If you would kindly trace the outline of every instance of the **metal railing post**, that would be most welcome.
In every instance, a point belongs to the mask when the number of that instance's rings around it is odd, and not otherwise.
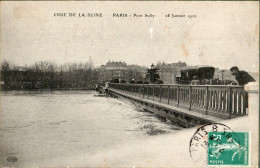
[[[245,91],[243,91],[243,115],[246,115],[246,104],[248,104],[248,95],[246,94],[249,94]],[[247,101],[247,102],[246,103],[246,101]]]
[[[158,102],[161,102],[161,94],[162,96],[161,89],[161,84],[160,86],[160,101]]]
[[[232,108],[232,89],[233,88],[229,87],[228,94],[228,100],[227,104],[228,106],[227,111],[229,114],[229,120],[231,118]]]
[[[168,104],[169,106],[170,98],[170,85],[168,85]]]
[[[189,89],[189,110],[191,110],[192,102],[192,86],[190,84]]]
[[[140,84],[138,87],[138,97],[140,97]]]
[[[179,107],[179,103],[180,93],[180,88],[178,84],[177,89],[177,107]]]
[[[153,102],[154,100],[154,84],[153,86]]]
[[[205,105],[205,110],[206,108],[205,113],[207,116],[208,112],[208,101],[209,103],[208,96],[208,86],[206,86],[205,97],[205,102],[206,100]]]
[[[147,99],[149,99],[149,83],[147,86]]]
[[[142,85],[142,89],[143,99],[144,97],[144,85]]]

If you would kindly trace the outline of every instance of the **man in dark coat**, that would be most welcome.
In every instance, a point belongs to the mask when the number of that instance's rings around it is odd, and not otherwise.
[[[240,86],[243,86],[249,83],[250,82],[255,82],[255,79],[250,75],[246,72],[244,71],[239,71],[238,67],[235,66],[230,69],[230,70],[233,76],[235,76],[235,78]]]

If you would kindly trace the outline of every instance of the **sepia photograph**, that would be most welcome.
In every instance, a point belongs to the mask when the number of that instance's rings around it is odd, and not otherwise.
[[[0,80],[1,84],[0,123],[0,167],[171,167],[175,168],[186,167],[250,167],[254,168],[259,167],[259,1],[44,1],[1,1],[1,29]]]

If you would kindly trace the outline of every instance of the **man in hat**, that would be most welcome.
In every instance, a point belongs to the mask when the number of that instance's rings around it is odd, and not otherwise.
[[[233,66],[235,67],[230,68],[230,70],[233,76],[235,76],[235,78],[240,86],[243,86],[249,83],[250,82],[255,82],[255,79],[250,75],[246,72],[244,71],[239,71],[238,67],[237,66]]]

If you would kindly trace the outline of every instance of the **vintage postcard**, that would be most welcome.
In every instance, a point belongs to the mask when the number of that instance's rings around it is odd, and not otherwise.
[[[258,167],[259,159],[259,1],[44,1],[1,1],[1,50],[0,58],[1,62],[0,149],[0,167],[175,167]]]

